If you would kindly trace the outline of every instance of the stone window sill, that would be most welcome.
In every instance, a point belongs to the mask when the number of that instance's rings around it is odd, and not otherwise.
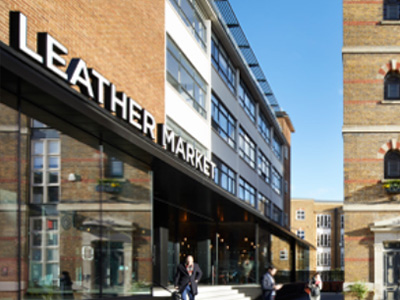
[[[382,20],[380,23],[380,25],[400,25],[400,20]]]
[[[394,105],[400,105],[400,99],[398,100],[385,100],[381,101],[381,104]]]

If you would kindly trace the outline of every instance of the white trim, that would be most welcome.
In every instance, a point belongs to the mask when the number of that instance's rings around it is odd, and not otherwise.
[[[391,53],[395,54],[400,53],[400,46],[344,46],[342,49],[342,53],[345,54],[372,54]],[[395,24],[400,24],[400,22],[398,23]]]
[[[382,212],[387,211],[392,212],[399,211],[400,213],[400,203],[395,203],[391,204],[344,204],[343,209],[346,212]]]
[[[399,133],[400,131],[400,126],[397,125],[369,126],[349,125],[344,125],[342,128],[342,133]]]

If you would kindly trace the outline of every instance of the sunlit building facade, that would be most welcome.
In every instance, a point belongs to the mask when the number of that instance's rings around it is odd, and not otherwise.
[[[344,48],[343,52],[344,108],[343,134],[344,144],[344,180],[345,196],[344,200],[345,224],[345,287],[359,281],[365,282],[370,291],[368,299],[400,300],[399,282],[400,278],[400,146],[400,62],[400,2],[396,0],[380,1],[343,1]],[[345,299],[353,299],[348,295]]]

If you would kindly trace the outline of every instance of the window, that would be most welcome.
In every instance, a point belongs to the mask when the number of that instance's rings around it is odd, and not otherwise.
[[[400,74],[397,72],[391,72],[386,75],[384,82],[385,88],[385,100],[400,100]]]
[[[281,194],[282,190],[282,177],[277,171],[275,168],[272,168],[272,187],[274,191],[278,194]]]
[[[323,252],[321,253],[317,253],[317,266],[330,266],[331,264],[331,253],[327,252]]]
[[[198,9],[197,4],[195,0],[169,0],[172,4],[181,17],[183,21],[190,30],[204,50],[206,49],[207,31],[203,21],[200,15],[200,11]]]
[[[109,163],[109,177],[114,178],[122,178],[124,175],[124,167],[123,162],[119,160],[114,157],[111,157],[108,163]]]
[[[400,1],[398,0],[385,0],[384,5],[384,20],[399,20],[400,18]]]
[[[212,95],[212,126],[218,133],[231,147],[235,149],[236,145],[236,121],[233,117],[225,107],[213,93]]]
[[[205,118],[207,117],[206,105],[207,85],[205,81],[183,54],[173,41],[168,36],[167,43],[167,80],[182,96],[189,103]]]
[[[273,151],[278,158],[281,159],[282,157],[282,144],[276,135],[274,135],[273,140]]]
[[[387,152],[384,158],[384,167],[385,179],[400,179],[400,151],[392,151],[394,150]]]
[[[258,126],[260,134],[262,135],[265,141],[269,144],[270,142],[271,130],[271,126],[264,114],[260,112],[258,122]]]
[[[253,122],[255,122],[256,116],[256,106],[255,102],[250,95],[247,88],[246,87],[242,81],[239,88],[239,102],[247,114]]]
[[[252,168],[255,168],[256,152],[256,148],[255,144],[252,140],[242,128],[240,126],[239,131],[239,156],[245,160]]]
[[[279,253],[280,257],[280,260],[288,260],[288,250],[286,249],[282,249],[284,250],[280,250],[280,255]]]
[[[317,228],[331,228],[331,216],[329,215],[317,215]]]
[[[32,189],[31,196],[32,194],[31,202],[35,204],[50,203],[58,203],[60,196],[60,140],[52,138],[36,138],[35,135],[40,136],[46,136],[46,130],[41,130],[41,134],[37,134],[35,129],[33,129],[32,146],[32,168],[31,175]],[[48,133],[51,135],[53,130],[49,129]]]
[[[278,224],[282,224],[282,211],[275,205],[273,205],[272,214],[272,220],[278,223]]]
[[[304,239],[305,239],[305,231],[301,229],[297,230],[296,234],[299,238]]]
[[[341,229],[344,229],[344,215],[343,214],[339,217],[341,217]]]
[[[212,61],[214,66],[218,71],[222,78],[227,84],[229,88],[234,93],[236,89],[236,73],[235,69],[233,65],[229,59],[227,54],[225,50],[220,43],[217,38],[213,36],[212,39]]]
[[[296,220],[305,220],[305,211],[302,209],[300,209],[296,211]]]
[[[331,235],[327,233],[328,234],[323,233],[325,234],[318,234],[317,237],[317,247],[330,247],[331,245]]]
[[[270,172],[271,164],[261,151],[260,150],[258,157],[258,174],[262,177],[265,182],[270,183]]]
[[[258,208],[260,212],[266,216],[266,217],[271,218],[271,203],[268,199],[268,198],[263,195],[264,194],[259,193],[258,204]]]
[[[30,220],[31,231],[30,240],[30,254],[31,258],[30,273],[30,281],[35,282],[39,285],[58,286],[59,284],[59,227],[58,218],[54,217],[32,217]]]
[[[236,173],[230,168],[220,160],[217,157],[213,156],[213,161],[216,165],[215,170],[215,174],[214,179],[215,183],[224,189],[231,193],[235,195],[236,193]]]
[[[250,205],[255,206],[255,188],[253,187],[247,182],[241,178],[239,180],[239,198],[249,203]]]

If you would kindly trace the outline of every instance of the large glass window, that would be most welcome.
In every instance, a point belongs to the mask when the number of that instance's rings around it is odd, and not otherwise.
[[[260,134],[263,136],[264,140],[268,143],[270,143],[271,135],[271,126],[264,114],[260,112],[258,122],[258,126]]]
[[[196,0],[169,0],[172,4],[181,17],[183,21],[186,25],[191,31],[196,39],[205,51],[206,47],[207,40],[207,30],[200,13],[197,2]]]
[[[387,20],[399,20],[400,18],[400,1],[398,0],[385,0],[384,3],[384,19]]]
[[[320,247],[330,247],[331,245],[331,234],[329,233],[324,233],[322,234],[318,234],[317,237],[317,246]]]
[[[241,178],[239,180],[239,198],[245,201],[250,204],[250,205],[255,206],[256,202],[255,201],[256,193],[255,188],[248,183],[248,182]]]
[[[281,159],[282,157],[282,143],[276,135],[274,135],[273,140],[273,146],[272,144],[273,151],[278,158]]]
[[[15,198],[18,193],[17,182],[23,183],[19,187],[22,211],[18,226],[16,213],[0,211],[0,230],[3,240],[0,250],[0,258],[4,263],[2,267],[2,275],[17,280],[16,248],[17,228],[21,228],[21,238],[18,242],[21,251],[21,278],[26,281],[21,299],[78,299],[117,296],[127,296],[137,294],[150,294],[150,287],[152,280],[151,216],[152,212],[152,179],[149,167],[103,142],[103,144],[75,128],[63,128],[63,133],[21,114],[21,135],[0,132],[0,160],[2,164],[1,171],[8,170],[9,182],[7,187],[3,185],[5,173],[0,171],[0,204],[16,203]],[[16,119],[10,117],[19,113],[0,104],[0,124],[15,129]],[[17,172],[18,162],[22,172]]]
[[[219,134],[232,148],[236,148],[236,121],[232,115],[225,107],[219,99],[212,93],[212,126]]]
[[[329,252],[323,252],[321,253],[317,253],[317,266],[330,266],[331,264],[331,253]]]
[[[239,156],[245,160],[252,168],[255,168],[256,152],[256,147],[254,142],[253,141],[245,131],[240,127],[239,130]]]
[[[270,183],[270,174],[271,164],[264,154],[260,151],[258,154],[258,174],[262,177],[265,182]]]
[[[218,71],[222,78],[226,83],[231,91],[235,93],[236,87],[236,71],[225,50],[218,40],[214,35],[212,38],[212,61],[214,66]]]
[[[252,97],[251,96],[247,88],[243,82],[241,82],[239,88],[239,102],[247,114],[254,123],[256,119],[256,104]]]
[[[329,215],[317,215],[317,228],[331,228],[331,216]]]
[[[258,207],[257,207],[260,212],[266,216],[266,217],[271,218],[271,203],[269,199],[265,196],[263,194],[259,193],[258,200]]]
[[[277,171],[275,168],[272,168],[272,187],[277,194],[281,194],[282,192],[282,177]]]
[[[207,85],[205,81],[172,40],[168,36],[167,43],[167,80],[183,97],[187,101],[206,119],[207,114],[206,107]]]
[[[216,165],[215,170],[215,175],[214,180],[216,184],[222,187],[222,188],[235,195],[236,193],[236,173],[224,163],[219,159],[217,157],[213,156],[213,161]]]
[[[39,129],[32,128],[32,158],[31,185],[32,189],[31,194],[31,202],[36,204],[49,203],[55,203],[59,202],[60,194],[60,172],[61,168],[60,163],[61,158],[60,155],[60,140],[55,130],[43,126],[36,121],[33,122],[33,126],[40,126]]]

